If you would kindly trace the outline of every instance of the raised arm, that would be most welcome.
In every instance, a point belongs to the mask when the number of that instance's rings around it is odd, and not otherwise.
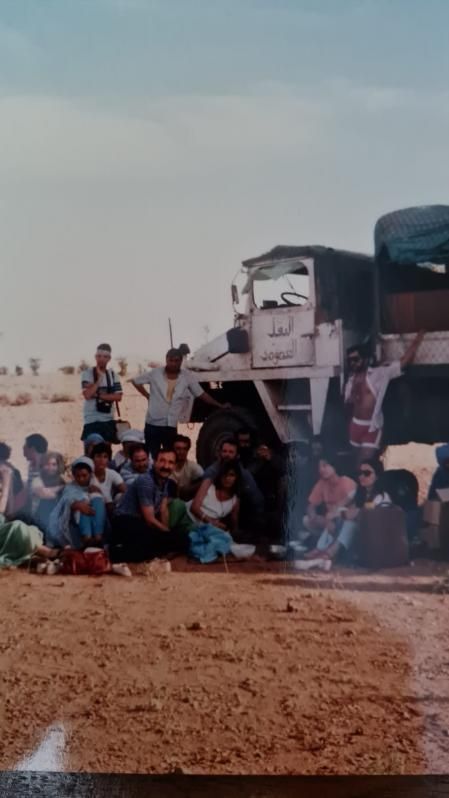
[[[425,331],[421,330],[417,335],[400,360],[402,370],[411,363],[413,362],[417,353],[419,347],[425,335]]]

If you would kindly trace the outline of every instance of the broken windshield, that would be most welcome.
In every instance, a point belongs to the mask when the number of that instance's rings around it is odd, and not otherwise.
[[[258,269],[253,276],[253,296],[255,305],[259,308],[274,307],[303,306],[308,302],[311,297],[309,269],[305,263],[280,262]]]

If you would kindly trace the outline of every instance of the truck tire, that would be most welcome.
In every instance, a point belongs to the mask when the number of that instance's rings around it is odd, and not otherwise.
[[[254,419],[250,412],[243,408],[233,408],[228,410],[219,410],[211,414],[203,424],[198,436],[196,448],[196,455],[198,463],[205,468],[215,461],[217,455],[217,451],[221,443],[225,438],[235,436],[238,430],[242,427],[247,427],[256,433],[257,427]]]

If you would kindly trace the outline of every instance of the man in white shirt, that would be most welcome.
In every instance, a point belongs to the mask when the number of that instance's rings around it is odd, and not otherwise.
[[[83,411],[84,425],[81,438],[83,442],[91,433],[99,433],[105,442],[116,443],[117,439],[114,417],[114,403],[121,401],[123,395],[121,385],[114,372],[107,368],[111,358],[111,348],[109,344],[100,344],[97,348],[95,357],[96,367],[86,369],[81,375],[82,393],[85,401]]]
[[[218,409],[226,407],[205,392],[191,372],[186,369],[181,368],[183,356],[179,349],[172,349],[166,354],[166,367],[157,367],[130,380],[139,393],[149,400],[148,408],[145,425],[145,440],[147,448],[154,460],[159,450],[173,447],[173,443],[177,433],[177,425],[186,400],[189,394]],[[149,392],[144,386],[149,385]]]
[[[388,386],[391,380],[399,378],[402,374],[404,368],[412,362],[424,336],[424,332],[420,332],[399,361],[394,362],[376,367],[369,367],[369,357],[363,345],[356,345],[349,348],[347,354],[348,365],[350,370],[350,375],[345,388],[345,403],[351,410],[351,419],[349,427],[349,437],[351,446],[356,455],[357,462],[361,463],[365,458],[373,458],[378,454],[381,444],[384,420],[382,412],[382,406]]]

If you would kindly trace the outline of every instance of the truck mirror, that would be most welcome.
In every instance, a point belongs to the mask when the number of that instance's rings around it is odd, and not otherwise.
[[[232,328],[226,332],[229,353],[234,354],[245,354],[250,352],[248,331],[240,328]]]

